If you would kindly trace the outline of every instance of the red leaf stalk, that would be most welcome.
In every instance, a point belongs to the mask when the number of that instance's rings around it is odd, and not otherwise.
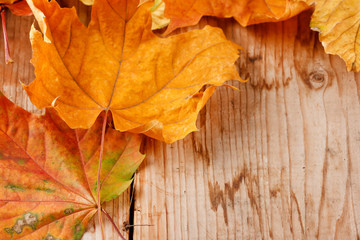
[[[2,26],[4,38],[5,56],[5,60],[6,64],[14,62],[10,56],[10,51],[8,43],[7,31],[6,30],[5,13],[5,8],[0,7],[1,16],[2,20]]]
[[[107,110],[103,121],[102,130],[101,140],[100,151],[99,161],[97,179],[97,199],[98,215],[99,223],[101,227],[102,237],[103,240],[105,240],[104,235],[104,231],[102,218],[101,209],[102,211],[101,202],[101,195],[100,197],[101,185],[100,180],[101,170],[103,157],[104,141],[106,128],[108,112]]]
[[[112,218],[105,210],[106,209],[102,209],[102,211],[104,214],[109,220],[112,224],[114,228],[118,234],[119,236],[122,240],[126,240],[125,238],[121,233],[119,229],[115,223]]]

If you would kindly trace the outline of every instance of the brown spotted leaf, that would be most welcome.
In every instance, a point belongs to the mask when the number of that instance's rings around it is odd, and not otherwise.
[[[0,239],[81,239],[87,224],[97,211],[97,196],[96,191],[102,124],[101,116],[91,129],[85,130],[72,130],[59,118],[54,110],[49,110],[42,116],[32,114],[16,106],[0,93],[0,235]],[[144,157],[138,151],[141,141],[140,136],[128,133],[123,134],[107,126],[104,139],[103,158],[100,178],[101,188],[101,203],[116,197],[129,186],[134,172]]]
[[[136,133],[143,133],[151,137],[170,143],[182,138],[196,129],[195,123],[198,113],[216,88],[228,80],[239,79],[234,63],[238,57],[238,46],[227,40],[220,29],[210,27],[166,38],[159,38],[151,30],[151,8],[154,2],[147,2],[140,5],[138,0],[119,0],[95,1],[92,10],[92,19],[88,27],[83,26],[78,19],[75,9],[62,9],[55,1],[39,0],[28,1],[43,33],[32,28],[31,37],[36,78],[30,85],[25,88],[32,102],[39,108],[54,106],[61,117],[71,128],[90,128],[101,111],[111,111],[114,121],[115,128],[121,131],[130,131]],[[204,86],[208,87],[201,91]]]

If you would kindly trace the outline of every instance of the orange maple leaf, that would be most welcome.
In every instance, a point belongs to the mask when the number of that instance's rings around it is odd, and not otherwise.
[[[5,18],[5,11],[7,7],[13,14],[18,15],[23,15],[27,16],[32,15],[32,12],[25,0],[19,0],[21,1],[13,0],[0,0],[0,11],[1,15],[2,25],[4,40],[5,56],[5,60],[6,64],[14,62],[10,56],[10,52],[8,42],[6,27]]]
[[[31,32],[31,38],[36,78],[30,85],[25,88],[32,102],[39,108],[53,106],[71,128],[89,128],[102,111],[111,111],[116,130],[143,133],[149,136],[170,143],[182,138],[196,129],[195,123],[198,113],[217,87],[221,85],[227,80],[240,79],[234,65],[238,55],[239,46],[227,40],[220,29],[209,27],[166,38],[158,38],[151,30],[151,2],[140,5],[138,0],[121,0],[95,1],[92,10],[92,20],[87,28],[81,24],[74,9],[62,9],[55,1],[38,0],[28,1],[38,22],[43,34],[33,28]],[[209,86],[204,92],[200,91],[205,85]]]
[[[116,197],[128,187],[132,180],[132,176],[144,157],[138,150],[142,139],[139,135],[128,133],[122,133],[107,126],[103,138],[102,121],[101,117],[89,130],[72,130],[59,118],[54,110],[47,110],[46,114],[42,116],[32,114],[14,105],[0,91],[0,189],[0,239],[81,239],[88,222],[98,211],[102,211],[106,215],[106,211],[102,209],[100,204]],[[99,160],[103,154],[101,170],[97,178]],[[98,195],[97,188],[99,181],[101,189]]]
[[[165,17],[171,20],[165,34],[168,34],[177,28],[194,25],[198,23],[202,16],[212,16],[226,18],[233,17],[243,26],[244,26],[266,22],[274,22],[288,19],[309,8],[307,4],[301,0],[253,0],[249,1],[229,0],[192,0],[188,1],[176,0],[163,0],[165,4]]]

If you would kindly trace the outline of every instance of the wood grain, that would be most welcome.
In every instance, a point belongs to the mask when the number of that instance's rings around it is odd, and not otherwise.
[[[283,23],[265,24],[244,28],[231,20],[204,19],[200,25],[209,24],[222,27],[228,38],[244,47],[238,65],[242,76],[251,78],[247,84],[233,84],[240,88],[239,92],[225,87],[219,88],[199,116],[199,131],[172,145],[167,145],[148,139],[146,143],[146,158],[137,175],[135,193],[135,224],[154,224],[150,227],[135,227],[134,239],[359,239],[360,217],[360,105],[360,75],[346,72],[345,64],[338,57],[325,54],[316,33],[309,31],[310,11]]]
[[[0,47],[0,89],[7,97],[18,105],[30,111],[40,113],[40,111],[33,105],[31,103],[21,85],[20,82],[27,84],[31,82],[34,78],[34,69],[30,62],[32,54],[30,41],[29,38],[29,33],[31,25],[34,21],[34,17],[21,17],[13,15],[9,12],[6,13],[6,22],[11,56],[15,62],[6,66],[4,56],[4,45],[3,36],[1,36]]]
[[[200,114],[198,121],[199,131],[169,146],[151,139],[146,140],[144,148],[147,158],[136,174],[134,202],[134,224],[146,226],[135,226],[129,239],[359,239],[360,223],[360,74],[348,73],[342,60],[338,57],[325,54],[316,34],[309,30],[310,11],[306,13],[282,23],[262,24],[242,29],[234,20],[203,19],[197,28],[209,24],[221,27],[229,39],[244,47],[237,65],[243,78],[250,77],[249,83],[241,84],[232,82],[240,91],[224,87],[219,88]],[[4,65],[4,59],[0,57],[0,88],[10,99],[28,110],[38,112],[31,104],[18,81],[29,83],[34,79],[33,69],[30,63],[31,53],[28,32],[33,21],[32,17],[16,17],[8,14],[7,19],[11,50],[15,63],[9,66]],[[118,198],[105,206],[119,226],[130,219],[130,189]],[[77,5],[82,22],[89,21],[89,8],[78,5],[77,1],[65,1],[68,6]],[[99,226],[93,223],[82,239],[100,239]],[[110,224],[106,222],[106,239],[118,239]],[[4,54],[1,44],[0,55]]]

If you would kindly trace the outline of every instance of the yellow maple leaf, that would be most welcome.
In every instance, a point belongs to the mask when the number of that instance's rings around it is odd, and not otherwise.
[[[322,0],[316,0],[315,11],[312,17],[311,24],[311,28],[314,30],[319,31],[319,37],[327,53],[336,54],[345,60],[348,71],[360,71],[360,0],[334,0],[330,1]]]
[[[30,85],[25,88],[32,102],[39,108],[54,106],[60,115],[71,128],[90,128],[101,111],[111,111],[116,130],[143,133],[151,137],[170,143],[182,138],[196,129],[195,123],[198,113],[217,87],[221,85],[227,80],[240,79],[234,65],[237,58],[239,46],[227,40],[220,29],[209,27],[166,38],[159,38],[151,32],[151,17],[150,8],[154,3],[150,2],[139,5],[139,0],[105,1],[95,1],[92,10],[92,19],[88,27],[83,26],[76,15],[75,9],[61,9],[55,1],[39,0],[28,1],[42,30],[42,34],[33,27],[31,31],[31,38],[36,78]],[[201,90],[205,85],[209,86],[202,92]]]

